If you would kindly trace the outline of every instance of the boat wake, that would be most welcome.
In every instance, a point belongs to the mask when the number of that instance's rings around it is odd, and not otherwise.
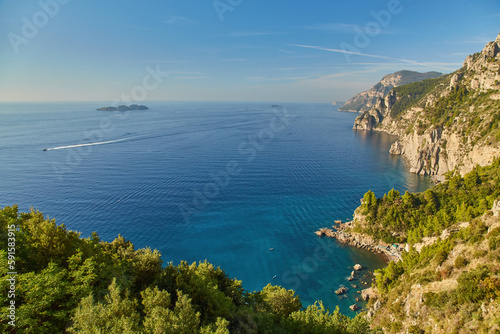
[[[111,144],[127,141],[135,140],[139,139],[146,138],[146,136],[135,136],[133,137],[129,137],[115,140],[98,142],[87,143],[71,145],[55,147],[51,148],[44,148],[43,151],[48,151],[73,148],[102,145]]]

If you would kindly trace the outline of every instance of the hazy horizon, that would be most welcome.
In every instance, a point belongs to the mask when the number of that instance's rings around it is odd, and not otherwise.
[[[441,2],[400,0],[344,2],[292,3],[280,0],[269,3],[261,1],[219,0],[202,3],[191,1],[152,1],[144,3],[110,1],[105,3],[62,0],[23,1],[5,0],[0,3],[0,102],[96,102],[187,101],[269,101],[330,103],[334,100],[346,100],[359,92],[370,88],[386,74],[402,70],[451,72],[460,68],[466,56],[481,50],[488,41],[494,40],[499,31],[500,1],[475,1]]]

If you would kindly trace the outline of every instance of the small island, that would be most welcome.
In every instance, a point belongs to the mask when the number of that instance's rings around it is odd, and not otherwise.
[[[99,108],[96,110],[101,111],[120,111],[139,110],[148,110],[150,109],[146,106],[142,105],[133,104],[129,106],[123,105],[121,105],[117,107],[112,106]]]

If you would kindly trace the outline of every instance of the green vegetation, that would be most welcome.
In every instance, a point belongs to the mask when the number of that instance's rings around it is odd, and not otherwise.
[[[423,237],[439,236],[443,230],[459,222],[469,221],[483,214],[492,207],[493,203],[500,195],[500,159],[497,159],[490,167],[476,167],[473,171],[462,177],[456,173],[448,173],[446,182],[422,193],[411,193],[407,192],[402,196],[398,191],[393,189],[381,198],[377,199],[374,193],[370,191],[365,194],[363,203],[358,210],[365,218],[367,224],[357,226],[357,231],[368,234],[387,243],[400,242],[416,243],[421,241]]]
[[[33,210],[28,213],[19,213],[17,206],[0,209],[0,234],[2,242],[0,248],[0,289],[8,291],[10,284],[7,280],[10,264],[17,270],[15,289],[16,327],[9,325],[10,318],[2,316],[0,327],[1,333],[138,333],[215,334],[238,333],[370,333],[369,324],[363,317],[350,318],[339,313],[338,309],[331,313],[319,302],[304,309],[294,291],[275,286],[267,285],[262,291],[248,292],[243,289],[241,282],[230,278],[220,269],[206,262],[190,264],[183,262],[176,266],[170,263],[163,267],[160,252],[148,248],[136,250],[131,242],[120,236],[111,242],[104,242],[94,233],[90,238],[81,238],[78,233],[67,230],[64,225],[56,225],[55,220],[44,218],[42,213]],[[9,262],[7,237],[15,237],[15,263]],[[12,299],[4,292],[0,296],[0,305],[3,315],[9,314],[7,309]],[[18,230],[11,232],[14,225]]]
[[[463,85],[459,85],[451,90],[448,95],[439,98],[432,107],[427,107],[425,111],[425,125],[424,129],[431,127],[438,127],[451,130],[459,133],[471,139],[473,144],[483,139],[487,139],[489,145],[500,141],[500,114],[494,111],[500,110],[500,101],[490,98],[495,91],[481,92],[468,91]]]
[[[463,177],[449,172],[446,182],[422,193],[406,193],[402,195],[394,189],[378,199],[372,191],[367,192],[357,212],[363,219],[356,223],[356,230],[387,242],[409,242],[410,252],[402,252],[402,260],[376,272],[375,286],[381,294],[382,309],[374,316],[373,324],[383,327],[386,332],[397,332],[403,329],[435,332],[438,328],[452,332],[470,332],[487,333],[490,328],[500,328],[500,229],[497,218],[491,210],[495,201],[500,199],[500,158],[489,167],[477,167]],[[419,252],[413,246],[423,241],[427,243],[418,245]]]
[[[437,78],[443,75],[442,73],[436,72],[431,72],[421,73],[407,70],[403,70],[384,76],[383,80],[376,84],[368,91],[358,94],[349,101],[341,108],[338,110],[345,111],[353,111],[362,112],[371,110],[369,106],[374,105],[379,97],[387,95],[393,88],[393,84],[388,84],[388,82],[392,82],[397,85],[403,86],[411,83],[429,79]],[[386,85],[382,84],[384,81]]]
[[[397,93],[398,99],[397,103],[391,108],[391,116],[396,117],[419,102],[440,83],[443,82],[443,78],[436,78],[434,79],[428,79],[421,81],[414,82],[403,86],[395,87],[393,90]]]
[[[403,122],[405,127],[405,134],[412,133],[415,129],[420,136],[427,130],[437,128],[449,130],[460,135],[465,139],[470,140],[473,145],[483,140],[489,145],[500,143],[500,113],[496,112],[500,109],[500,100],[492,97],[498,90],[481,91],[469,89],[466,80],[462,79],[455,87],[449,88],[449,80],[454,74],[464,78],[464,68],[449,75],[434,79],[429,79],[397,87],[393,89],[396,93],[397,100],[391,108],[390,115],[393,119],[401,121],[406,111],[413,107],[419,107],[423,110],[417,113],[409,122]]]

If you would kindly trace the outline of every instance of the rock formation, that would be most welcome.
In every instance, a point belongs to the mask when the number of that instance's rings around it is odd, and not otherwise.
[[[383,121],[385,117],[389,114],[392,107],[396,101],[396,94],[392,91],[382,98],[378,98],[374,106],[368,111],[357,117],[354,124],[353,129],[356,130],[361,130],[370,131],[374,129],[377,125]]]
[[[470,171],[477,164],[483,166],[492,163],[493,159],[500,156],[500,137],[498,113],[500,106],[500,33],[495,41],[487,43],[482,51],[468,56],[465,60],[462,68],[450,74],[428,82],[412,90],[400,86],[383,97],[379,97],[371,109],[356,118],[353,130],[381,131],[400,137],[391,147],[390,153],[404,156],[410,164],[411,172],[426,175],[443,175],[449,171],[457,170],[462,175]],[[398,94],[398,91],[411,93]]]
[[[360,112],[368,111],[376,104],[378,99],[384,97],[395,87],[426,79],[441,77],[442,73],[434,72],[421,73],[412,71],[403,70],[395,73],[384,76],[381,81],[374,86],[369,90],[358,94],[345,103],[339,110],[343,111]]]
[[[336,295],[341,295],[345,293],[346,291],[347,293],[347,288],[346,288],[342,286],[343,287],[341,287],[337,290],[335,292]]]

